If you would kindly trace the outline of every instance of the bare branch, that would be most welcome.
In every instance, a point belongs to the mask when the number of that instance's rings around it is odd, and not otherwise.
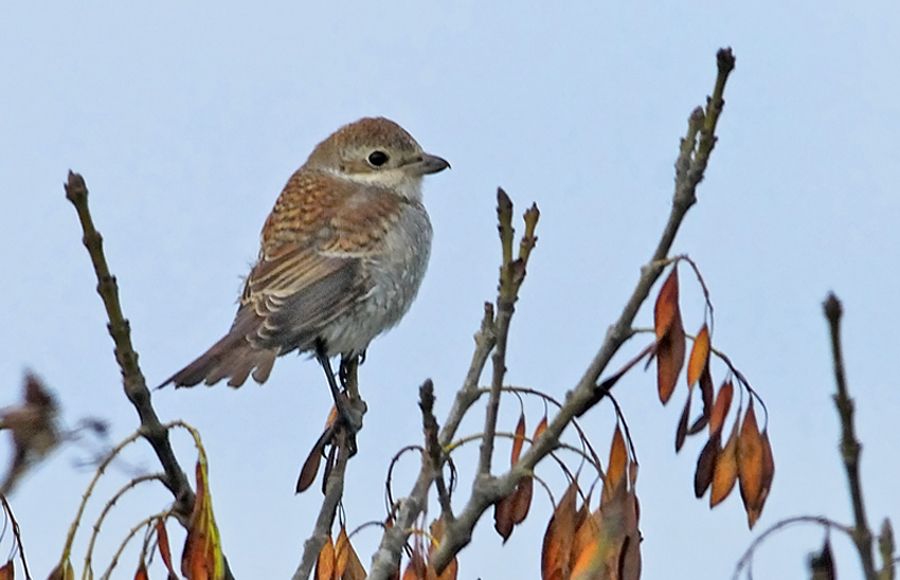
[[[610,327],[604,342],[574,389],[568,393],[564,403],[544,432],[508,472],[496,478],[489,477],[491,447],[482,446],[479,470],[469,501],[453,522],[446,526],[443,539],[430,558],[437,571],[441,571],[470,540],[474,526],[488,507],[511,492],[522,478],[531,473],[535,465],[554,449],[563,430],[578,416],[603,397],[597,397],[598,379],[614,355],[632,334],[631,328],[634,318],[661,272],[678,230],[687,212],[696,201],[696,189],[703,178],[710,154],[716,142],[715,129],[724,104],[723,95],[725,84],[735,61],[730,49],[722,49],[717,53],[718,74],[713,94],[708,100],[706,109],[697,108],[690,117],[687,135],[682,141],[676,167],[675,193],[669,218],[656,249],[647,265],[643,267],[637,284],[618,320]],[[385,532],[381,545],[375,554],[369,578],[387,579],[396,567],[414,521],[426,504],[431,478],[427,459],[423,459],[423,466],[409,496],[401,500],[394,526]],[[441,435],[441,444],[446,446],[452,439],[465,412],[477,398],[476,384],[469,379],[479,376],[490,348],[489,341],[481,342],[476,337],[476,352],[464,387],[460,390]],[[492,440],[496,425],[496,411],[491,411],[502,387],[503,357],[496,357],[485,431],[485,441]],[[503,205],[501,198],[500,225],[504,264],[512,257],[505,238]],[[499,311],[494,334],[499,351],[501,331],[503,313]],[[501,284],[498,306],[504,301],[503,290],[504,269],[501,267]],[[478,336],[485,336],[485,323]]]
[[[864,505],[859,468],[859,460],[861,445],[856,437],[854,423],[854,403],[849,394],[846,382],[840,334],[840,323],[842,315],[842,305],[834,294],[830,293],[823,305],[824,313],[829,324],[837,392],[833,398],[841,420],[842,436],[840,449],[849,485],[855,524],[852,536],[858,552],[866,579],[873,580],[877,579],[873,550],[873,536],[868,524]]]

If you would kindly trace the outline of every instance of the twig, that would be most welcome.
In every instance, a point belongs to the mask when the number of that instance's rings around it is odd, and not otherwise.
[[[350,457],[351,436],[345,428],[338,428],[335,432],[336,441],[332,444],[337,446],[337,455],[334,465],[328,473],[324,488],[324,498],[311,535],[305,542],[301,561],[291,578],[295,580],[307,580],[312,572],[322,548],[330,535],[336,513],[342,499],[347,463]],[[355,394],[356,400],[360,400],[358,393],[358,362],[354,361],[347,365],[346,389],[348,393]]]
[[[859,471],[859,459],[861,446],[856,437],[854,423],[854,403],[849,394],[846,382],[840,334],[840,323],[842,315],[842,305],[834,294],[830,293],[823,304],[824,314],[829,324],[837,392],[833,398],[841,420],[842,434],[840,449],[849,485],[855,524],[852,535],[867,580],[877,579],[873,550],[873,536],[868,524],[864,504]]]
[[[173,512],[184,525],[189,520],[194,500],[194,494],[186,477],[175,456],[169,440],[168,432],[162,426],[151,403],[151,396],[138,363],[138,356],[133,347],[130,334],[130,325],[122,312],[116,279],[110,272],[103,250],[102,237],[95,227],[88,207],[88,190],[82,175],[70,171],[65,186],[66,197],[76,209],[83,232],[83,243],[89,253],[98,282],[97,291],[103,301],[108,317],[108,329],[115,345],[114,353],[122,374],[125,393],[137,411],[141,422],[141,434],[152,446],[165,472],[164,483],[176,499]]]
[[[433,476],[438,493],[439,502],[442,510],[442,517],[446,523],[454,519],[450,495],[443,477],[444,452],[438,441],[438,433],[439,429],[437,421],[434,415],[434,407],[435,399],[433,382],[429,378],[420,386],[420,408],[422,413],[425,444],[425,451],[431,461],[434,472]]]
[[[109,565],[101,576],[101,580],[108,580],[111,576],[111,574],[128,544],[139,531],[159,519],[165,519],[171,515],[173,515],[171,511],[167,510],[149,516],[143,519],[130,529],[128,533],[120,544],[113,556]]]
[[[141,483],[148,481],[162,480],[164,475],[160,473],[152,473],[139,476],[134,478],[116,492],[106,504],[94,524],[92,534],[89,541],[84,562],[83,579],[92,578],[91,565],[94,548],[96,541],[105,518],[121,497],[126,493]]]
[[[734,67],[734,58],[730,49],[721,49],[717,55],[718,74],[712,97],[708,99],[706,112],[699,107],[692,113],[686,138],[682,140],[679,157],[676,163],[676,182],[671,213],[658,245],[649,262],[642,269],[637,285],[618,320],[609,330],[603,344],[574,390],[569,393],[563,406],[533,445],[508,472],[496,478],[476,477],[471,497],[452,525],[446,526],[443,540],[431,556],[431,563],[440,572],[469,541],[475,525],[485,510],[499,499],[509,494],[523,477],[531,473],[535,465],[555,448],[560,434],[577,416],[600,399],[594,400],[597,381],[613,356],[631,335],[631,326],[639,308],[649,295],[650,289],[663,270],[663,264],[686,213],[696,201],[696,188],[703,177],[710,154],[715,144],[715,128],[724,104],[722,97],[726,80]],[[390,577],[397,567],[401,552],[415,520],[424,508],[430,483],[430,467],[423,458],[423,466],[409,496],[401,500],[394,526],[385,531],[380,547],[374,555],[369,578],[378,580]],[[477,383],[470,378],[480,376],[490,349],[490,341],[479,341],[477,337],[484,336],[486,325],[483,321],[481,332],[476,337],[476,351],[464,386],[457,394],[456,401],[445,422],[440,441],[445,446],[450,443],[465,413],[478,396],[474,394]],[[490,465],[487,450],[482,448],[479,473],[486,473],[483,466]],[[496,430],[486,421],[485,435],[493,434]],[[504,244],[504,263],[511,252]]]
[[[23,543],[21,537],[21,532],[18,522],[15,517],[11,507],[5,495],[0,493],[0,504],[10,520],[15,543],[14,547],[18,553],[22,565],[26,580],[32,579],[28,566]]]
[[[745,567],[749,568],[752,564],[752,559],[756,549],[764,541],[771,535],[789,526],[803,523],[816,524],[824,527],[828,530],[835,529],[846,534],[851,538],[853,537],[853,529],[823,516],[798,516],[785,519],[775,523],[766,530],[750,544],[736,565],[732,578],[732,580],[737,580],[741,572]]]

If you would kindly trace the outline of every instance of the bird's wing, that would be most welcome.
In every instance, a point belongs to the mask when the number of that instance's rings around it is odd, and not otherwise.
[[[367,272],[366,263],[384,251],[383,242],[388,229],[399,219],[403,203],[399,197],[384,191],[345,181],[326,174],[300,170],[288,182],[263,230],[261,256],[248,277],[233,332],[243,326],[251,343],[264,348],[278,347],[281,352],[311,348],[312,343],[325,326],[347,312],[372,290],[373,282]]]

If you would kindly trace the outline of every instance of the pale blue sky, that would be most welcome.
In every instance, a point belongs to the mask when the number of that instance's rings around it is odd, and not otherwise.
[[[243,3],[5,3],[0,12],[0,181],[5,209],[0,215],[6,282],[0,295],[7,307],[0,333],[3,406],[17,399],[22,369],[33,368],[55,389],[69,423],[87,414],[106,417],[118,439],[136,428],[136,416],[122,394],[88,260],[62,186],[68,168],[83,172],[148,381],[156,384],[210,345],[229,326],[241,277],[256,254],[259,229],[283,183],[316,143],[340,125],[364,115],[387,115],[407,127],[426,149],[450,159],[454,169],[427,179],[426,200],[436,232],[430,269],[414,308],[398,328],[374,343],[361,377],[369,412],[349,476],[347,510],[351,525],[382,517],[382,482],[389,458],[400,446],[420,441],[415,389],[426,376],[435,380],[442,417],[465,372],[483,300],[493,298],[498,257],[494,221],[495,187],[503,185],[521,209],[536,200],[542,211],[538,246],[513,325],[508,381],[562,395],[580,375],[628,295],[668,213],[676,148],[688,113],[713,87],[716,48],[731,45],[738,56],[710,170],[674,250],[697,259],[713,294],[717,317],[713,343],[730,354],[768,403],[777,470],[771,496],[757,530],[795,513],[825,514],[848,521],[849,506],[839,461],[828,344],[819,302],[833,288],[846,303],[846,354],[864,452],[864,485],[874,527],[884,515],[900,518],[896,496],[899,393],[891,364],[897,357],[900,194],[897,3],[655,3],[652,7],[590,2],[530,3],[458,1],[304,6],[294,2],[252,8]],[[295,477],[329,407],[327,390],[316,364],[292,356],[279,361],[267,385],[160,392],[153,399],[163,419],[183,418],[201,429],[211,460],[212,490],[225,548],[239,578],[285,578],[294,570],[319,500],[316,493],[293,496]],[[645,578],[724,578],[752,539],[736,494],[713,512],[692,497],[692,469],[702,442],[691,440],[677,457],[671,445],[684,390],[664,410],[656,399],[653,373],[638,374],[616,387],[638,445]],[[71,465],[85,454],[67,447],[25,480],[12,499],[37,577],[49,571],[90,474]],[[488,518],[461,559],[461,578],[534,578],[549,504],[539,493],[531,517],[502,550]],[[756,558],[757,578],[801,578],[807,553],[821,545],[819,530],[794,530],[769,543]],[[128,527],[169,500],[165,490],[141,490],[116,508],[101,539],[99,561],[104,563]],[[588,414],[584,422],[598,448],[606,449],[613,425],[606,405]],[[700,327],[700,294],[687,283],[683,292],[687,329]],[[834,539],[841,577],[857,578],[857,563],[845,540]],[[366,564],[377,536],[370,528],[357,542]],[[128,475],[113,469],[100,492],[109,495]],[[188,439],[179,436],[178,449],[185,467],[194,461]],[[152,470],[156,463],[142,446],[130,460]],[[119,578],[134,572],[134,555],[124,561]],[[650,325],[650,309],[643,309],[638,324]],[[550,464],[538,472],[558,482]],[[411,483],[398,474],[398,495]],[[508,429],[518,406],[509,400]],[[463,430],[478,431],[480,416]]]

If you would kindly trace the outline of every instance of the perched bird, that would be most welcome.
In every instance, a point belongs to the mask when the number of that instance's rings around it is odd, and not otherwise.
[[[262,229],[259,257],[246,279],[235,319],[228,333],[205,353],[163,383],[185,388],[203,382],[210,385],[226,379],[231,387],[240,387],[250,375],[258,384],[267,381],[276,357],[295,351],[313,352],[325,370],[333,393],[337,389],[328,359],[339,354],[346,358],[362,355],[374,337],[396,324],[408,310],[423,279],[430,253],[432,228],[421,198],[422,176],[439,172],[450,166],[443,158],[425,153],[412,136],[398,124],[385,118],[364,118],[344,126],[320,143],[286,184]]]

